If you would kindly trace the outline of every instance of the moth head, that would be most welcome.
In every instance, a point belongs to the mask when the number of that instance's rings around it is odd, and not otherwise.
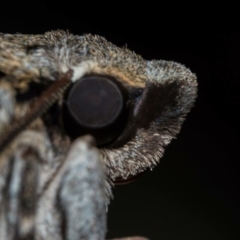
[[[165,148],[170,142],[179,132],[186,115],[190,110],[195,100],[197,88],[196,77],[184,66],[173,62],[159,61],[151,61],[146,62],[145,79],[137,84],[135,80],[134,75],[127,79],[123,80],[116,74],[97,73],[91,72],[76,81],[66,93],[63,108],[63,125],[68,133],[73,139],[85,134],[89,133],[95,137],[101,157],[105,164],[108,177],[117,184],[120,184],[131,181],[148,169],[152,169],[158,163],[163,155]]]
[[[125,48],[119,48],[99,36],[88,35],[77,36],[61,31],[53,31],[37,37],[30,37],[28,42],[22,40],[23,36],[18,36],[22,45],[12,45],[12,56],[16,61],[9,61],[5,57],[0,64],[0,70],[4,69],[6,74],[16,78],[27,79],[48,79],[56,82],[57,75],[72,70],[72,85],[58,104],[58,108],[53,114],[49,112],[48,118],[57,118],[57,121],[52,120],[45,125],[51,132],[50,136],[56,148],[65,149],[66,144],[60,144],[62,137],[60,128],[64,129],[64,136],[72,140],[83,134],[89,133],[94,136],[98,145],[101,158],[105,165],[107,176],[114,181],[121,179],[129,179],[155,166],[163,155],[165,148],[178,133],[187,114],[193,105],[197,95],[197,85],[196,76],[183,65],[174,62],[162,61],[147,61],[138,55]],[[97,85],[101,81],[100,87],[104,85],[102,95],[101,90]],[[54,124],[60,120],[61,124],[59,128]],[[15,62],[19,62],[19,67],[16,66]],[[22,54],[14,54],[19,51]]]

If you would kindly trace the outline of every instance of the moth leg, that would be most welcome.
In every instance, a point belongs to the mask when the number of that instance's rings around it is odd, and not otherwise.
[[[8,240],[15,239],[34,239],[35,225],[35,215],[37,208],[38,195],[41,190],[52,174],[56,171],[57,167],[48,137],[44,130],[41,120],[39,118],[30,126],[34,129],[29,129],[22,132],[8,148],[7,151],[1,152],[0,159],[0,239]]]
[[[14,90],[9,83],[2,78],[1,80],[0,78],[0,135],[4,129],[5,126],[9,123],[12,118],[14,114],[15,98],[15,92]]]
[[[12,155],[9,159],[9,164],[7,170],[7,177],[3,191],[3,200],[1,206],[0,225],[1,239],[11,240],[14,239],[33,239],[34,233],[34,221],[36,206],[37,199],[38,175],[38,171],[39,157],[36,151],[32,147],[23,144],[18,146]]]
[[[14,96],[15,94],[13,89],[12,89],[10,84],[3,79],[5,78],[1,78],[0,81],[0,134],[2,133],[6,125],[8,125],[12,118],[14,114],[15,99]],[[9,176],[10,166],[9,162],[6,164],[1,162],[5,162],[6,161],[2,161],[2,157],[0,155],[0,239],[8,239],[6,233],[7,223],[5,218],[6,214],[2,211],[5,211],[4,206],[5,197],[7,188],[5,187],[9,182]]]
[[[66,238],[70,240],[75,240],[83,238],[100,240],[105,238],[106,224],[106,213],[105,205],[106,201],[105,188],[105,177],[103,167],[100,161],[97,150],[92,147],[92,139],[85,137],[85,140],[77,143],[72,148],[68,156],[69,161],[67,170],[64,174],[60,185],[59,196],[60,204],[63,210],[63,214],[66,224]]]
[[[107,186],[106,185],[104,169],[100,160],[98,150],[93,145],[93,140],[89,135],[76,140],[72,145],[67,156],[57,174],[43,194],[39,202],[39,208],[36,225],[38,226],[37,231],[37,239],[57,239],[76,240],[80,239],[97,240],[101,240],[105,239],[106,227],[106,204],[107,198],[105,190]],[[50,219],[49,215],[53,216]]]

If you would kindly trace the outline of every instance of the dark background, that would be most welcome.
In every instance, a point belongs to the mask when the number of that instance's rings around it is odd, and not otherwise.
[[[147,1],[143,4],[138,3],[130,9],[130,4],[113,1],[108,5],[83,2],[88,5],[81,6],[82,2],[26,1],[15,3],[9,1],[2,5],[0,11],[0,32],[11,33],[30,33],[34,34],[56,29],[67,29],[76,34],[90,33],[104,36],[110,41],[119,46],[127,45],[130,49],[147,59],[158,59],[171,60],[184,64],[197,75],[199,84],[198,98],[195,107],[188,116],[177,139],[169,145],[161,162],[153,171],[146,174],[136,182],[123,186],[119,186],[114,189],[114,199],[109,207],[108,222],[108,238],[132,235],[142,235],[154,240],[176,240],[185,239],[204,240],[240,239],[239,229],[240,221],[239,193],[240,181],[239,147],[240,133],[240,32],[240,4],[219,4],[214,7],[195,3],[192,5],[158,2],[158,5]]]

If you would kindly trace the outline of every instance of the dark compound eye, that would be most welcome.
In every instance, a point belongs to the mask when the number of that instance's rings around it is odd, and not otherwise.
[[[128,98],[128,93],[124,86],[114,78],[109,76],[94,75],[90,75],[82,78],[72,85],[66,94],[63,109],[62,119],[63,125],[67,133],[74,139],[85,134],[90,134],[94,136],[98,146],[104,146],[114,141],[121,133],[126,125],[128,117],[128,113],[126,105]]]

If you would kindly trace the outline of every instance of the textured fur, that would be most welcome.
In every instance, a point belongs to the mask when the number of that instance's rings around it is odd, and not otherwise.
[[[78,143],[73,145],[69,137],[64,132],[60,123],[62,99],[42,118],[38,119],[22,132],[0,157],[0,203],[2,207],[14,200],[16,209],[11,210],[14,216],[14,223],[10,223],[6,218],[8,214],[5,208],[1,207],[0,224],[1,239],[13,239],[13,229],[18,229],[18,234],[22,234],[22,238],[34,236],[39,239],[103,239],[106,230],[105,221],[105,215],[102,211],[103,202],[107,202],[111,195],[110,190],[111,181],[121,178],[125,179],[155,166],[163,155],[165,148],[178,133],[187,114],[192,107],[197,95],[197,85],[196,76],[184,66],[174,62],[160,61],[147,61],[126,48],[117,47],[102,37],[90,35],[76,36],[64,31],[52,31],[42,35],[0,34],[0,133],[14,119],[24,116],[32,100],[40,95],[41,90],[32,93],[34,84],[43,90],[62,73],[73,70],[72,82],[76,81],[86,74],[99,74],[112,76],[124,85],[129,92],[130,99],[128,104],[131,118],[125,132],[127,136],[113,144],[100,149],[88,148],[89,140],[82,140]],[[11,181],[27,172],[32,171],[37,172],[37,177],[30,174],[29,178],[23,178],[16,187],[16,194],[7,202],[6,192],[11,190]],[[23,204],[27,199],[35,199],[27,212]],[[22,226],[17,220],[19,212],[24,212]],[[79,186],[75,188],[69,187],[72,181],[79,182]],[[35,190],[28,193],[23,188],[24,184]],[[81,222],[77,224],[78,213],[82,213]],[[27,219],[36,219],[35,225],[31,225]],[[36,161],[35,165],[28,164],[28,158]],[[91,220],[96,215],[97,227]],[[83,176],[78,176],[77,169],[83,172]],[[81,225],[85,222],[89,227],[85,228]],[[89,158],[93,159],[92,163],[87,162]],[[20,164],[14,173],[16,164]],[[92,188],[97,191],[88,192]],[[31,182],[36,182],[35,188]],[[60,211],[54,207],[59,206]],[[79,151],[79,157],[75,154]],[[51,216],[47,219],[47,213]],[[60,230],[61,226],[65,231]],[[82,211],[83,206],[86,211]]]

